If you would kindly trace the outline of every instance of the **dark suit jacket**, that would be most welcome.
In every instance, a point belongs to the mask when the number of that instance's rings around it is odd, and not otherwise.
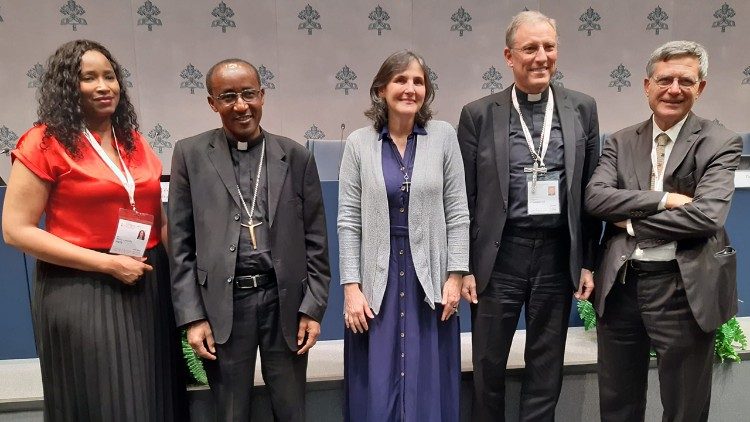
[[[501,92],[484,97],[466,105],[462,110],[458,130],[458,137],[465,168],[468,204],[470,213],[470,267],[476,279],[478,292],[482,292],[488,283],[500,243],[507,216],[509,181],[509,132],[510,114],[513,107],[511,100],[511,87]],[[599,146],[598,116],[595,100],[591,97],[576,91],[553,86],[555,105],[561,124],[564,144],[565,171],[567,183],[567,214],[571,248],[570,261],[571,281],[576,288],[580,279],[581,268],[593,268],[595,245],[601,232],[599,222],[582,212],[583,204],[582,192],[597,165]]]
[[[665,167],[664,192],[650,191],[652,136],[652,120],[629,127],[614,134],[606,141],[599,165],[587,188],[585,206],[590,213],[608,221],[602,241],[603,253],[595,275],[596,288],[594,304],[600,316],[605,312],[605,301],[620,268],[638,246],[647,248],[673,241],[677,242],[676,256],[691,310],[702,329],[708,332],[718,327],[737,312],[736,271],[736,256],[733,250],[724,248],[730,244],[724,227],[734,189],[734,172],[738,165],[742,147],[741,137],[717,124],[697,116],[691,112],[677,138]],[[693,202],[671,210],[658,211],[658,204],[666,192],[680,193],[694,198]],[[635,237],[629,236],[626,231],[610,223],[631,219]]]
[[[177,142],[173,153],[168,206],[172,294],[177,324],[181,326],[197,320],[209,319],[216,342],[225,343],[231,334],[233,316],[233,279],[242,219],[241,204],[229,149],[223,129],[216,129]],[[297,142],[265,132],[271,253],[277,278],[283,336],[291,350],[297,350],[298,313],[303,313],[321,322],[327,303],[330,274],[325,217],[320,183],[313,155]]]

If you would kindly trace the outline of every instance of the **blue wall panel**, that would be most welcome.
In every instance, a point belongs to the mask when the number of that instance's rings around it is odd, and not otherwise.
[[[7,246],[0,240],[0,266],[1,270],[0,295],[0,332],[9,333],[0,351],[0,359],[15,359],[36,357],[31,321],[29,293],[34,260]],[[336,232],[336,220],[338,196],[338,182],[325,180],[322,184],[328,230],[332,277],[330,290],[328,310],[323,320],[321,340],[342,339],[344,330],[342,317],[343,305],[343,292],[339,282],[338,242]],[[750,249],[750,226],[746,221],[750,204],[750,190],[738,189],[735,193],[731,211],[726,225],[734,246],[738,251],[738,264],[739,316],[750,316],[750,285],[747,281],[750,277],[750,263],[746,258]],[[466,302],[462,301],[460,310],[461,332],[471,331],[470,308]],[[570,320],[571,326],[582,325],[573,304]],[[0,187],[0,216],[2,211],[1,206],[5,191],[5,187]],[[523,315],[520,316],[519,328],[524,328]]]
[[[0,359],[19,359],[36,357],[36,352],[33,335],[30,305],[30,293],[26,265],[23,254],[17,250],[6,245],[0,236],[0,332],[4,334],[3,344],[0,348]],[[0,217],[2,214],[2,209],[6,188],[0,186]]]
[[[750,316],[750,260],[747,259],[750,255],[750,225],[748,221],[750,217],[750,189],[736,189],[733,198],[732,206],[726,224],[726,228],[733,246],[737,251],[737,277],[739,305],[738,316]]]

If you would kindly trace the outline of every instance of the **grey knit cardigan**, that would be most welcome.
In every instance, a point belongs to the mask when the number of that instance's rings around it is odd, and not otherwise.
[[[425,300],[433,309],[442,299],[442,288],[449,272],[468,272],[469,252],[469,221],[463,164],[455,131],[451,125],[442,121],[429,121],[425,127],[427,134],[418,136],[409,202],[409,240],[417,277],[425,293]],[[379,312],[387,284],[390,248],[390,219],[381,159],[382,143],[380,134],[370,126],[356,130],[348,137],[341,163],[339,182],[339,200],[337,225],[339,244],[341,284],[360,283],[364,295],[375,314]]]

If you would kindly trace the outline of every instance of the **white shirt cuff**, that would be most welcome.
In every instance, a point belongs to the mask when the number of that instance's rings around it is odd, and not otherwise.
[[[627,232],[629,235],[634,237],[635,236],[632,224],[631,219],[627,219],[626,222],[626,228]]]
[[[658,211],[662,211],[666,209],[666,204],[668,196],[669,193],[665,193],[658,205]]]

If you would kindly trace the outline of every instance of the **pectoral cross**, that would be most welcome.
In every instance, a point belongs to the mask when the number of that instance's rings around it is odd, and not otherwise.
[[[262,220],[257,223],[253,224],[253,220],[251,219],[248,224],[241,223],[241,226],[244,227],[248,228],[249,233],[251,238],[251,242],[254,250],[257,250],[257,245],[256,241],[255,228],[256,227],[262,224]]]
[[[401,191],[406,192],[408,193],[410,188],[411,182],[407,180],[403,182],[401,186]]]
[[[548,168],[539,166],[539,162],[535,160],[531,168],[527,167],[524,168],[524,173],[532,173],[532,193],[535,193],[536,185],[539,173],[545,174]]]

